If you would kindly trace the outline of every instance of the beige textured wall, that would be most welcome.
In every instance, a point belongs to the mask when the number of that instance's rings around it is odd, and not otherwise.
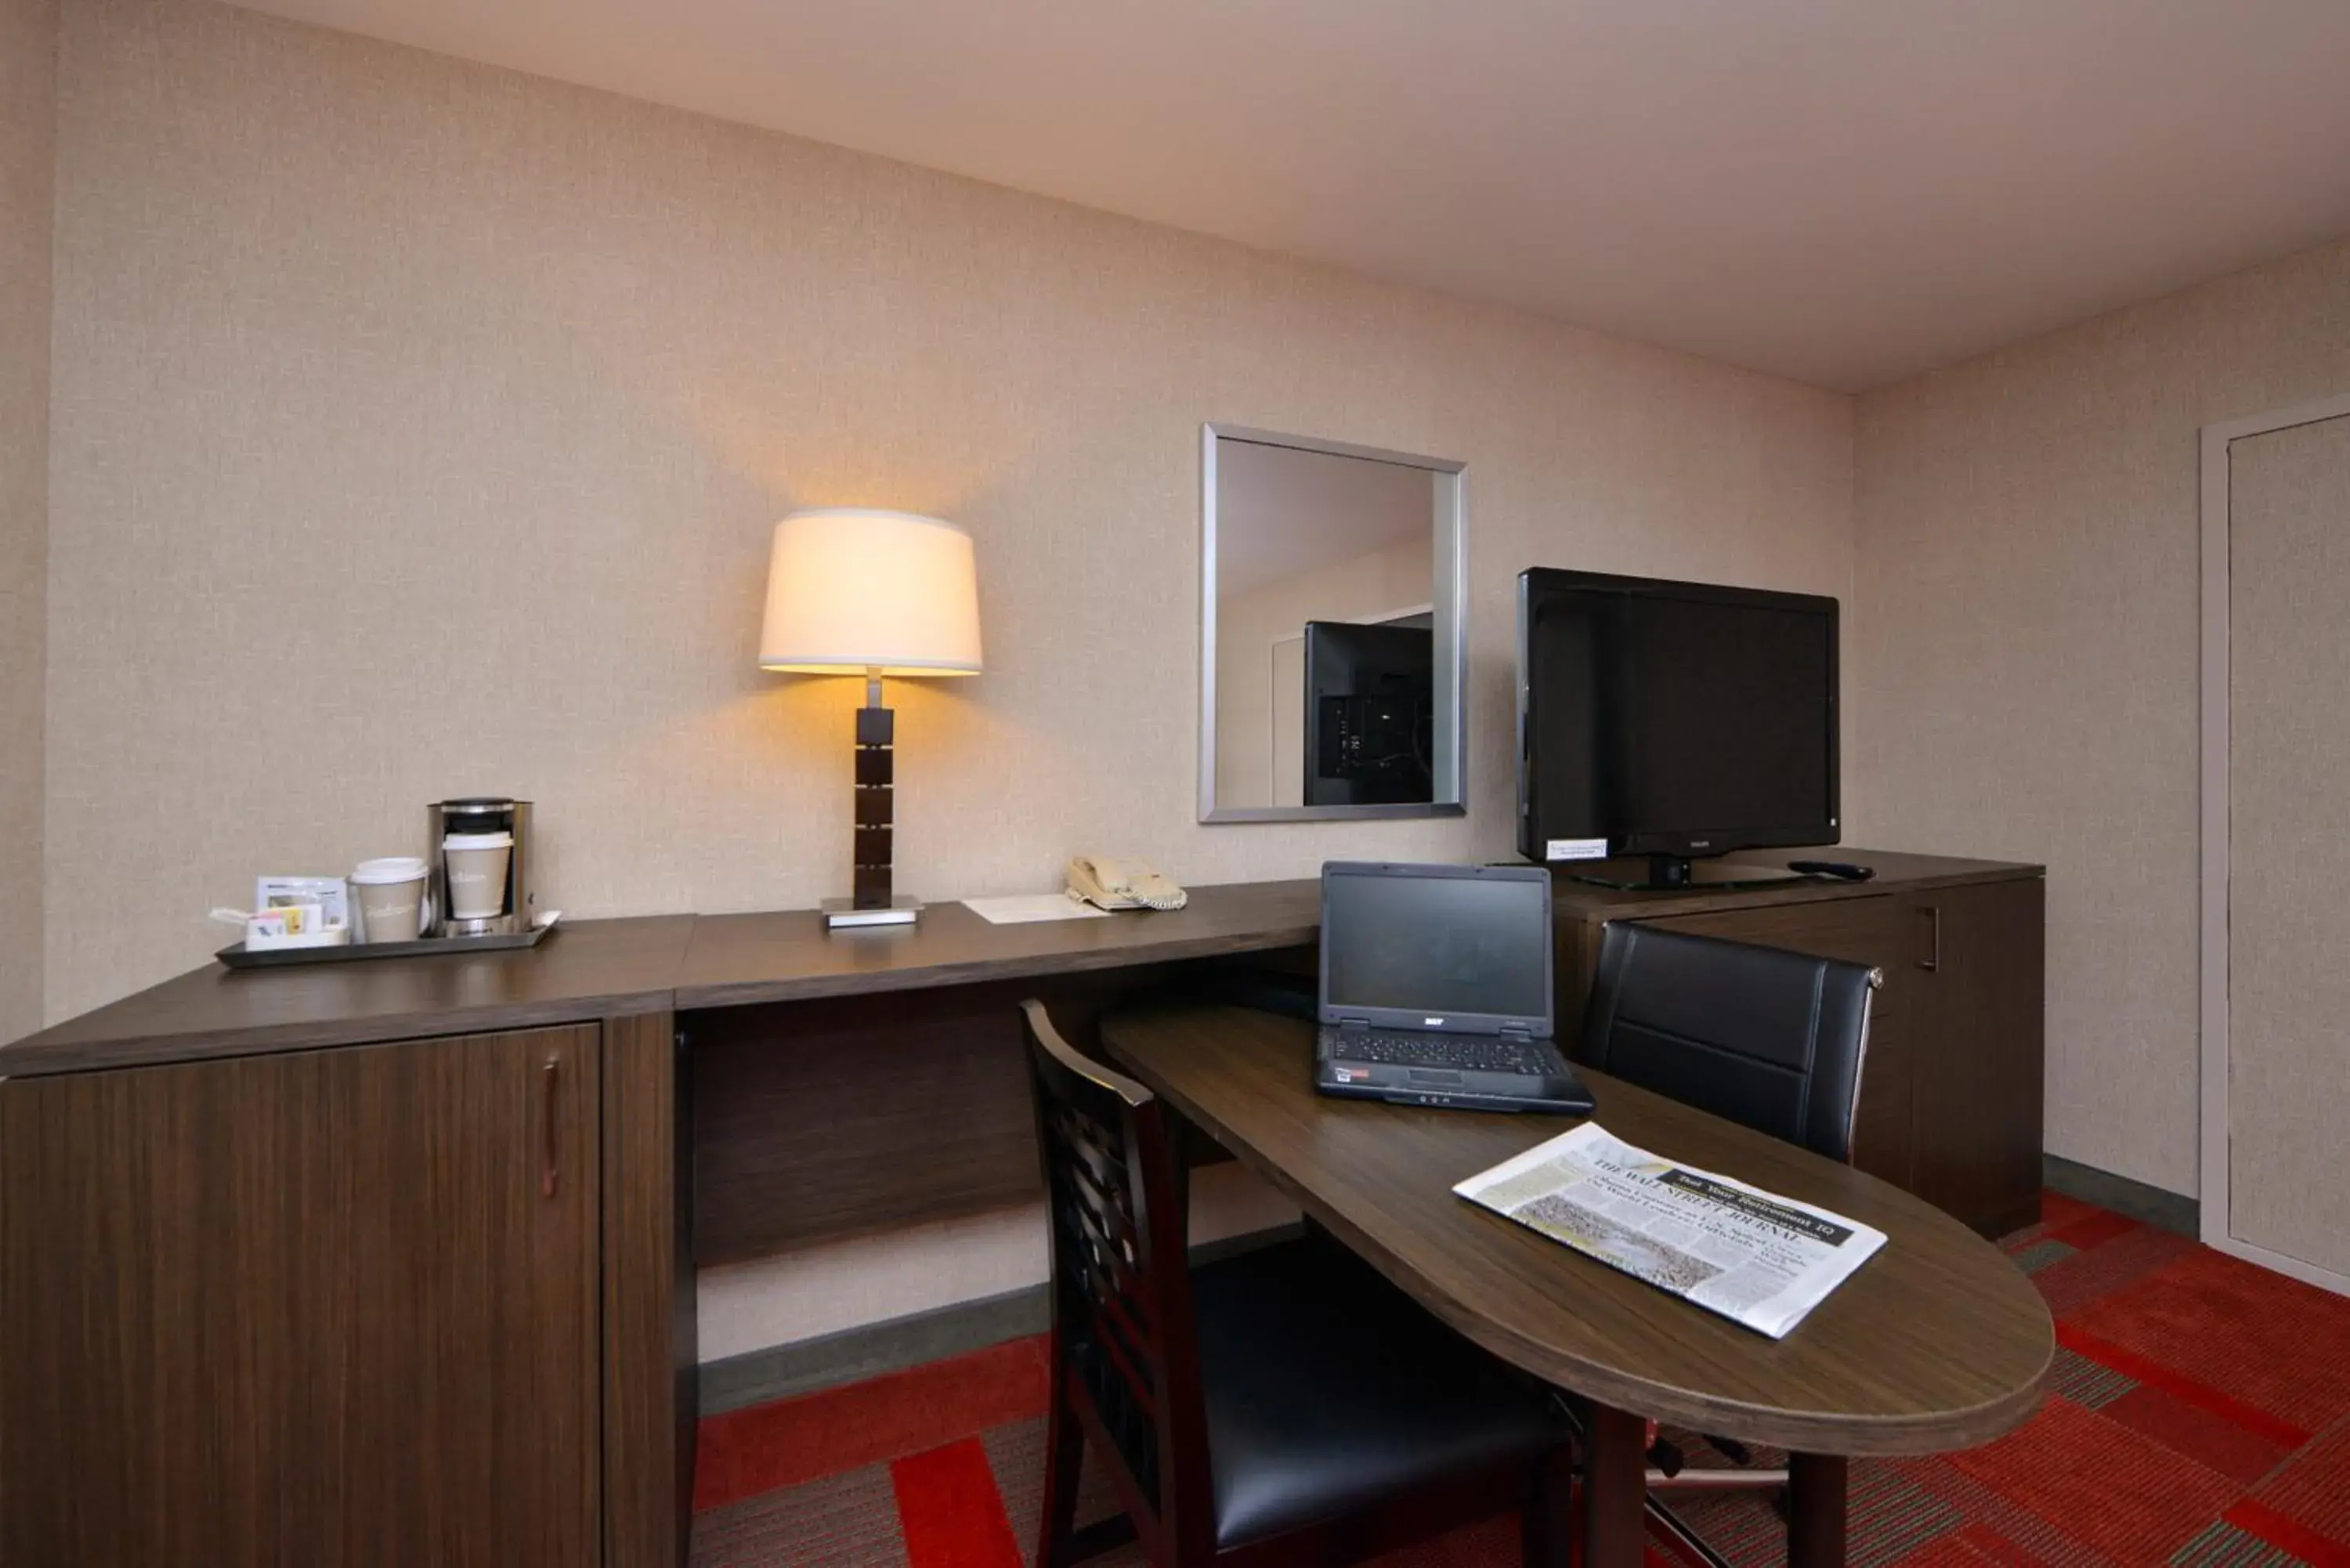
[[[1043,1283],[1049,1276],[1049,1240],[1044,1207],[1039,1202],[825,1242],[769,1259],[702,1269],[697,1282],[698,1351],[702,1362],[714,1361]],[[1230,1161],[1198,1168],[1191,1179],[1190,1237],[1194,1244],[1295,1224],[1300,1211],[1243,1165]]]
[[[2350,390],[2350,244],[2343,243],[2117,313],[1858,400],[1855,609],[1847,629],[1846,826],[1853,841],[2048,863],[2048,1149],[2184,1194],[2197,1190],[2198,431],[2202,425]]]
[[[0,0],[0,1042],[37,1028],[42,1019],[41,901],[52,217],[58,22],[57,0]]]
[[[62,83],[52,532],[47,1013],[62,1017],[202,961],[219,936],[201,917],[266,870],[326,870],[417,846],[422,802],[455,792],[513,791],[542,803],[544,898],[576,914],[807,905],[846,885],[849,682],[764,677],[752,668],[767,531],[781,511],[811,503],[884,504],[956,518],[977,537],[990,668],[977,681],[899,687],[903,885],[929,898],[1053,886],[1066,855],[1089,845],[1145,856],[1190,884],[1303,873],[1334,854],[1459,857],[1507,851],[1511,578],[1537,561],[1849,591],[1851,409],[1847,400],[1596,335],[712,120],[204,4],[70,0]],[[1430,823],[1199,827],[1195,815],[1197,440],[1207,419],[1456,456],[1471,463],[1471,817]]]

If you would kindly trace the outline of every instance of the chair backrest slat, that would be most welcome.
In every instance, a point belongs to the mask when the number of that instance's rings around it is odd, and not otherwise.
[[[1143,1500],[1152,1517],[1135,1521],[1144,1533],[1212,1541],[1212,1506],[1184,1221],[1165,1112],[1149,1089],[1075,1051],[1060,1034],[1040,1002],[1022,1003],[1045,1188],[1053,1262],[1054,1354],[1099,1417],[1126,1473],[1123,1491]]]
[[[1594,987],[1586,1014],[1579,1058],[1604,1072],[1839,1160],[1849,1160],[1856,1108],[1862,1083],[1872,998],[1882,975],[1869,966],[1624,922],[1610,922],[1606,928]]]

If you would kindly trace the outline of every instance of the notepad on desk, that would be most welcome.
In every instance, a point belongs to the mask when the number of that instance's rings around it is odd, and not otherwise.
[[[964,906],[993,924],[1004,924],[1108,918],[1107,912],[1079,901],[1063,893],[1045,893],[962,899]]]
[[[1774,1338],[1782,1338],[1884,1245],[1884,1233],[1841,1215],[1670,1160],[1623,1142],[1588,1122],[1453,1187],[1453,1192],[1652,1285]]]

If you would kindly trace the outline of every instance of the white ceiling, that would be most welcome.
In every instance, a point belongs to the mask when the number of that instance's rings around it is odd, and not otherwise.
[[[266,0],[258,8],[696,109],[1551,316],[1835,389],[1859,389],[2350,233],[2350,0]]]

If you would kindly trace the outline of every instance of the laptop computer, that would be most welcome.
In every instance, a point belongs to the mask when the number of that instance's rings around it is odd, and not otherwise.
[[[1544,867],[1329,862],[1323,867],[1316,1090],[1326,1094],[1414,1105],[1586,1115],[1595,1108],[1590,1095],[1554,1044],[1552,895],[1550,875]]]

